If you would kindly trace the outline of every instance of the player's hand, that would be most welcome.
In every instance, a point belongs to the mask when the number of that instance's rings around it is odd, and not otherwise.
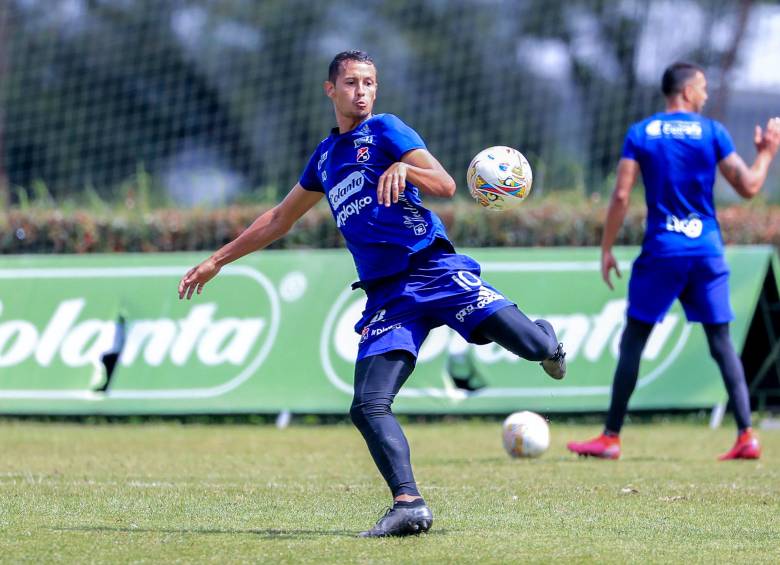
[[[765,131],[761,127],[756,124],[754,135],[754,143],[758,152],[764,151],[768,151],[773,158],[780,146],[780,117],[775,117],[768,120]]]
[[[377,200],[380,205],[389,206],[393,203],[397,203],[400,195],[405,189],[408,165],[402,162],[396,162],[389,167],[379,178],[377,189]]]
[[[615,290],[611,280],[611,270],[614,270],[618,278],[622,277],[618,264],[610,250],[603,250],[601,258],[601,270],[602,278],[610,289],[610,290]]]
[[[219,273],[220,268],[211,257],[195,267],[189,270],[181,280],[178,287],[178,293],[180,300],[185,297],[190,300],[194,292],[201,294],[205,284]]]

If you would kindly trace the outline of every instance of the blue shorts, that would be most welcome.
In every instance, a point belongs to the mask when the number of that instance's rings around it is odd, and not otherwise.
[[[732,321],[734,317],[729,298],[729,270],[723,256],[693,256],[653,257],[642,253],[633,264],[628,293],[628,316],[647,323],[656,323],[662,320],[676,298],[680,300],[688,321],[704,323],[724,323]]]
[[[430,248],[413,255],[410,260],[409,268],[402,273],[372,284],[362,285],[367,295],[367,305],[360,320],[354,328],[361,335],[357,360],[398,349],[411,352],[416,358],[420,347],[431,329],[441,325],[448,325],[470,343],[488,343],[471,335],[478,324],[498,310],[514,304],[480,278],[481,269],[478,263],[468,256],[458,254],[443,245],[435,244]]]

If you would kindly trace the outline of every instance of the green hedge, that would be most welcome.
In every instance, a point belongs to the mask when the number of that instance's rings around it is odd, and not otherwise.
[[[268,207],[237,207],[216,210],[189,210],[167,209],[147,212],[119,211],[90,212],[79,210],[68,212],[44,208],[14,209],[0,213],[0,254],[135,252],[213,250],[234,238]],[[486,211],[469,202],[449,203],[431,206],[443,220],[453,241],[460,246],[590,246],[599,244],[605,215],[605,203],[596,201],[574,203],[544,201],[525,206],[517,212],[497,213]],[[752,205],[721,207],[719,217],[726,242],[734,244],[767,243],[780,247],[780,206]],[[273,248],[339,247],[344,244],[327,207],[318,206],[302,218],[287,236],[274,244]],[[641,243],[645,215],[643,206],[635,206],[630,209],[618,240],[619,244],[635,245]]]

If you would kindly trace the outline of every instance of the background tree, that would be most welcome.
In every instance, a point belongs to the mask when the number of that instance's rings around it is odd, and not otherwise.
[[[660,108],[659,71],[674,58],[688,58],[708,68],[714,100],[710,108],[730,126],[767,119],[764,114],[780,103],[780,86],[750,98],[746,93],[726,90],[731,78],[755,53],[744,50],[757,30],[752,14],[777,4],[721,0],[658,2],[623,0],[489,0],[410,0],[401,3],[376,0],[265,0],[259,3],[240,0],[6,0],[0,8],[0,198],[8,198],[7,184],[23,188],[44,187],[58,200],[94,192],[113,200],[142,172],[151,178],[161,201],[220,204],[238,196],[274,200],[294,183],[313,148],[334,125],[331,107],[321,91],[330,58],[341,49],[362,48],[374,55],[380,70],[379,111],[396,113],[415,127],[460,183],[471,157],[489,144],[518,146],[531,160],[535,173],[535,192],[573,188],[588,193],[606,191],[629,123]],[[221,201],[213,195],[231,185]]]

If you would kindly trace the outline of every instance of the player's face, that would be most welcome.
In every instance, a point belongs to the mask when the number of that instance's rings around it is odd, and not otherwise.
[[[701,112],[708,98],[707,89],[707,83],[706,78],[703,73],[697,72],[692,79],[688,81],[684,88],[685,96],[695,112]]]
[[[376,70],[373,64],[348,60],[342,63],[339,74],[336,79],[335,84],[329,81],[325,81],[325,91],[327,95],[333,102],[336,113],[351,120],[361,121],[370,115],[376,98],[377,86]]]

